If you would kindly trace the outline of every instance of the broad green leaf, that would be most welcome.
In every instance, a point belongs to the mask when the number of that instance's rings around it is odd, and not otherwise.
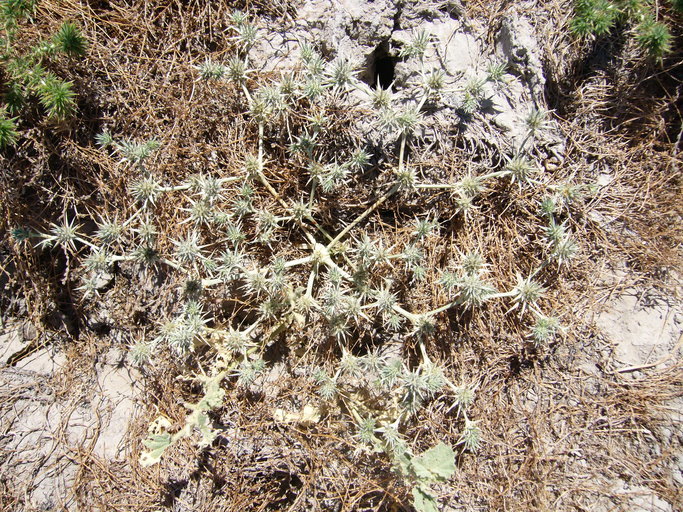
[[[455,453],[451,447],[441,442],[418,456],[413,458],[411,462],[413,472],[418,478],[433,481],[441,481],[446,480],[454,474],[455,470]]]
[[[172,436],[167,433],[162,434],[151,434],[143,443],[149,450],[149,451],[141,453],[139,461],[143,467],[147,467],[159,462],[164,451],[172,443]]]
[[[410,458],[407,454],[401,454],[395,456],[395,460],[401,472],[404,476],[411,476],[414,472],[412,466],[412,462]]]
[[[439,512],[435,497],[426,488],[419,486],[415,486],[412,490],[414,499],[413,500],[413,505],[418,512]]]

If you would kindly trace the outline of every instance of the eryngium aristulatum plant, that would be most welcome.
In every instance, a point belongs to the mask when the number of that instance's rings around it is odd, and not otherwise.
[[[239,387],[250,388],[265,369],[264,348],[281,337],[292,343],[303,343],[309,352],[326,335],[340,347],[339,360],[310,373],[324,401],[343,402],[359,424],[359,439],[377,438],[372,444],[396,458],[410,453],[410,444],[403,433],[432,399],[450,398],[464,424],[460,447],[474,451],[481,440],[478,426],[467,414],[475,392],[472,386],[457,386],[448,381],[446,365],[430,360],[426,347],[444,311],[453,308],[477,310],[491,300],[503,300],[521,321],[528,321],[534,341],[547,344],[561,329],[541,312],[545,286],[536,280],[536,273],[521,274],[506,292],[495,288],[495,271],[480,251],[466,253],[451,267],[439,271],[427,257],[430,240],[449,219],[421,212],[400,242],[375,234],[367,221],[385,204],[397,199],[444,192],[465,221],[478,212],[477,205],[499,179],[529,188],[537,186],[529,169],[505,166],[482,173],[471,172],[452,183],[428,182],[427,172],[412,163],[408,142],[425,118],[424,103],[440,89],[441,77],[426,69],[427,86],[415,84],[415,99],[403,104],[390,94],[380,95],[357,83],[352,65],[342,58],[327,63],[312,46],[303,44],[301,66],[261,85],[254,79],[237,78],[213,63],[199,68],[200,80],[232,79],[245,96],[244,107],[259,141],[246,151],[241,165],[226,170],[230,175],[194,175],[175,185],[154,171],[154,154],[160,143],[116,139],[106,131],[97,137],[97,144],[132,169],[129,216],[102,215],[92,236],[81,235],[77,220],[54,224],[41,238],[45,246],[59,245],[82,258],[86,293],[102,291],[102,277],[120,263],[137,264],[143,268],[162,267],[175,276],[173,288],[181,299],[156,328],[131,348],[131,357],[140,364],[151,362],[163,351],[185,364],[200,345],[215,355],[213,366],[206,371],[212,387],[192,413],[184,434],[199,431],[205,443],[213,430],[207,414],[224,379],[230,379]],[[343,226],[329,223],[321,213],[333,199],[360,183],[375,158],[363,144],[331,145],[326,137],[335,113],[330,107],[373,108],[378,126],[398,138],[398,154],[388,160],[373,201]],[[419,347],[418,359],[410,363],[380,346],[375,352],[353,355],[352,341],[379,329]],[[448,299],[430,309],[409,303],[403,290],[435,273]],[[285,197],[278,191],[277,167],[267,162],[286,157],[285,167],[301,172],[303,178],[295,196]],[[249,74],[247,49],[254,37],[244,18],[236,14],[235,31],[236,56]],[[212,314],[212,299],[219,296],[239,301],[241,316],[221,323]],[[144,460],[154,464],[174,438],[158,424]],[[172,233],[157,221],[170,194],[178,220]],[[290,136],[286,152],[268,154],[270,134]],[[430,38],[418,34],[408,57],[419,57]],[[354,89],[367,93],[360,106]]]

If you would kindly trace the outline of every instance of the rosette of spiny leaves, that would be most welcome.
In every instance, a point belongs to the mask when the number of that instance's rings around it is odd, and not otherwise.
[[[482,256],[477,252],[471,252],[462,256],[460,267],[460,272],[443,271],[439,280],[439,284],[444,288],[449,295],[455,298],[454,304],[461,304],[469,308],[481,306],[485,302],[491,298],[496,293],[496,289],[484,280],[484,274],[487,266]]]
[[[578,246],[571,235],[568,231],[564,222],[559,224],[555,221],[551,214],[549,224],[545,229],[545,235],[548,241],[547,245],[552,251],[551,258],[557,262],[559,266],[566,264],[574,258],[578,251]]]
[[[154,345],[161,344],[165,344],[176,354],[181,357],[185,356],[189,353],[194,351],[197,344],[203,341],[208,321],[208,315],[203,311],[201,303],[194,300],[189,300],[185,304],[182,310],[174,319],[166,321],[161,325],[158,336],[154,341]]]
[[[278,247],[273,241],[275,231],[283,223],[312,221],[315,202],[303,199],[290,211],[280,215],[261,195],[263,185],[286,210],[285,201],[277,198],[264,170],[267,160],[263,150],[268,131],[263,129],[279,113],[287,116],[297,92],[306,97],[313,89],[308,86],[315,82],[318,88],[315,98],[329,98],[353,84],[353,70],[344,62],[326,63],[314,49],[303,46],[304,69],[301,73],[306,84],[272,83],[248,90],[244,82],[242,88],[248,100],[251,116],[259,124],[259,151],[245,166],[246,179],[232,202],[230,211],[216,211],[210,222],[204,222],[201,212],[187,212],[195,224],[189,234],[174,241],[176,266],[193,274],[208,273],[209,279],[197,280],[202,286],[233,283],[241,288],[244,303],[256,319],[244,333],[257,329],[259,334],[246,343],[243,336],[221,335],[202,324],[202,316],[191,318],[183,311],[166,325],[158,341],[173,346],[177,353],[189,353],[196,342],[222,340],[217,343],[219,354],[231,352],[237,365],[229,368],[230,356],[221,355],[222,363],[241,385],[248,386],[263,368],[260,357],[253,353],[257,339],[269,329],[286,329],[294,314],[307,314],[316,321],[320,316],[328,323],[330,332],[342,346],[351,333],[376,316],[389,329],[401,330],[407,318],[420,337],[434,328],[431,314],[414,315],[401,308],[396,289],[386,275],[392,268],[391,261],[401,259],[412,269],[418,268],[422,256],[418,244],[431,230],[419,225],[416,240],[401,253],[395,254],[381,242],[362,235],[359,250],[346,252],[340,247],[347,242],[325,246],[315,240],[318,235],[313,226],[307,225],[310,255],[290,262],[277,259]],[[409,370],[401,360],[366,356],[360,358],[344,353],[337,372],[329,374],[318,373],[316,380],[324,397],[346,399],[345,390],[349,387],[374,386],[394,408],[395,415],[407,421],[444,386],[443,373],[427,361]],[[310,165],[313,190],[325,180],[342,186],[368,163],[369,155],[361,150],[337,153],[339,161],[325,164],[325,148],[321,148],[316,137],[327,129],[324,101],[319,101],[304,116],[306,125],[289,149]],[[407,112],[397,112],[390,125],[405,138],[422,120],[418,103]],[[381,425],[384,441],[397,454],[406,453],[407,444],[400,434],[401,422],[392,420]],[[215,255],[206,254],[201,237],[210,226],[215,226],[226,247]],[[308,287],[294,288],[294,283],[285,271],[289,265],[311,265]],[[414,170],[400,164],[407,178],[396,178],[406,190],[416,183]],[[250,262],[245,249],[253,243],[262,243],[254,250],[261,255]],[[200,206],[215,205],[210,199],[194,195],[192,202],[206,201]],[[154,190],[165,192],[181,187],[164,187],[159,184]],[[321,269],[327,269],[327,283],[321,285]],[[190,184],[186,189],[198,195],[198,188]],[[234,340],[234,349],[226,349],[227,340]],[[258,236],[245,237],[255,226]],[[263,265],[268,256],[272,257],[270,265]],[[374,275],[369,270],[373,267],[381,272]],[[303,100],[297,106],[311,104]],[[199,301],[199,292],[191,297]]]
[[[535,345],[541,347],[546,346],[556,338],[563,330],[559,318],[552,316],[548,317],[537,313],[535,313],[535,321],[528,336],[533,341]]]
[[[399,50],[399,57],[404,58],[411,58],[418,57],[423,59],[431,40],[431,35],[428,31],[421,29],[413,34],[412,39]]]

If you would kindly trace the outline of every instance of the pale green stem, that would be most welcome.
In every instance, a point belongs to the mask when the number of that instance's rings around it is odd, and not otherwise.
[[[314,266],[309,275],[306,292],[306,296],[312,298],[312,294],[315,278],[317,276],[319,269],[319,264],[315,262]]]
[[[455,189],[460,187],[460,183],[447,183],[443,184],[419,184],[414,186],[414,188],[419,189]],[[475,177],[478,180],[482,182],[494,178],[509,175],[511,171],[497,171],[483,176]]]
[[[345,237],[347,233],[379,207],[390,197],[399,190],[400,186],[397,182],[391,189],[382,196],[370,207],[362,214],[358,217],[336,236],[327,246],[328,251],[342,239]]]
[[[249,103],[253,102],[252,101],[252,98],[249,92],[244,83],[242,83],[242,89]]]
[[[183,184],[181,185],[165,187],[161,187],[159,190],[162,192],[171,192],[188,190],[191,188],[191,184]],[[238,181],[242,179],[241,177],[229,177],[225,178],[221,178],[217,180],[219,184],[224,185],[222,184],[230,183]]]
[[[529,130],[528,132],[517,151],[518,154],[521,154],[527,142],[532,138],[534,134],[533,130]]]
[[[502,292],[494,294],[488,296],[488,298],[494,299],[501,298],[510,297],[514,295],[515,293],[513,289],[512,291],[506,292]]]
[[[121,225],[124,227],[125,227],[138,217],[143,211],[142,209],[139,209],[127,220]]]
[[[455,300],[450,302],[442,306],[430,311],[425,314],[431,316],[436,315],[449,309],[461,303],[457,299]]]
[[[260,323],[260,319],[257,319],[254,323],[249,326],[244,332],[246,335],[250,335],[259,325]]]
[[[412,323],[415,324],[419,319],[420,315],[417,315],[406,310],[400,306],[399,305],[395,305],[391,307],[393,310],[406,318]]]
[[[74,239],[86,245],[95,250],[99,249],[99,247],[92,243],[80,237],[75,237]]]
[[[311,256],[308,256],[294,260],[289,261],[284,264],[285,268],[288,268],[308,263],[312,261],[313,257]]]
[[[173,186],[165,187],[160,187],[159,190],[161,192],[171,192],[182,191],[190,189],[192,187],[188,184],[184,184],[182,185]]]
[[[402,134],[400,146],[399,159],[399,164],[398,169],[400,173],[403,170],[405,150],[407,135],[404,131]]]
[[[202,282],[202,287],[205,288],[224,283],[222,279],[215,278],[213,279],[202,279],[201,284]]]
[[[171,260],[163,258],[164,259],[160,259],[161,262],[166,264],[175,269],[187,275],[188,273],[187,269],[182,268],[182,266],[175,262]]]
[[[310,197],[309,198],[309,208],[312,208],[315,196],[315,194],[317,186],[317,178],[313,178],[312,180]]]
[[[258,126],[258,158],[259,172],[263,173],[264,165],[263,157],[264,153],[263,147],[264,131],[264,123],[260,122]]]
[[[419,189],[454,189],[459,187],[459,184],[455,183],[456,184],[418,184],[414,186],[414,188]]]

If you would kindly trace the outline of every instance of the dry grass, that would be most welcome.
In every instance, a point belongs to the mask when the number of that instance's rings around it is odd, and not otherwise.
[[[584,315],[607,290],[599,277],[612,262],[625,262],[633,282],[675,291],[671,276],[681,267],[681,160],[675,137],[680,129],[679,94],[674,75],[680,68],[680,53],[659,69],[621,64],[609,72],[579,68],[584,50],[554,29],[547,48],[560,49],[547,63],[559,128],[566,141],[566,160],[552,171],[554,178],[591,182],[610,169],[612,181],[578,208],[570,227],[581,243],[581,254],[570,267],[540,276],[552,286],[542,309],[562,313],[563,324],[573,326],[557,345],[535,349],[506,303],[489,304],[477,311],[444,313],[427,347],[455,383],[474,383],[479,390],[470,416],[479,421],[485,442],[478,453],[461,453],[456,476],[442,492],[443,501],[477,510],[590,510],[599,498],[611,499],[616,511],[629,502],[609,486],[617,479],[648,487],[675,506],[683,506],[683,497],[672,479],[670,461],[682,449],[678,438],[664,440],[659,430],[669,423],[664,405],[683,395],[681,362],[633,381],[616,376],[606,367],[603,344]],[[193,66],[210,54],[218,60],[232,51],[225,33],[228,13],[236,4],[264,17],[294,16],[294,8],[289,2],[189,2],[171,1],[81,2],[52,0],[43,2],[27,38],[53,30],[65,17],[79,22],[92,46],[84,62],[65,63],[59,72],[77,82],[80,115],[58,135],[39,122],[5,163],[17,172],[2,174],[0,230],[5,233],[18,224],[41,229],[76,207],[81,215],[129,215],[131,206],[126,191],[132,175],[92,144],[95,135],[104,128],[133,139],[160,138],[163,149],[151,164],[173,184],[200,170],[223,176],[237,175],[245,147],[254,147],[256,135],[232,86],[197,83]],[[80,464],[73,495],[84,510],[404,510],[410,495],[383,456],[361,452],[351,435],[354,428],[340,403],[326,408],[323,422],[308,428],[272,422],[274,408],[296,409],[316,399],[309,381],[289,372],[277,383],[262,383],[246,394],[229,388],[225,405],[214,417],[225,428],[213,448],[200,452],[188,441],[173,447],[162,465],[145,470],[136,463],[151,412],[131,425],[129,454],[125,462],[102,461],[86,450],[71,454]],[[122,278],[107,295],[108,303],[81,301],[69,273],[78,273],[75,260],[18,245],[4,236],[13,289],[24,298],[26,314],[46,332],[57,328],[47,320],[56,311],[82,318],[107,306],[116,325],[132,339],[151,334],[157,321],[169,313],[177,296],[171,285],[161,294],[132,268],[121,267]],[[496,185],[482,197],[480,212],[464,227],[459,220],[448,224],[426,249],[431,268],[443,267],[457,250],[482,248],[500,290],[511,288],[517,271],[537,268],[540,237],[534,196],[514,186]],[[197,400],[198,387],[174,378],[185,370],[170,359],[147,371],[148,401],[179,425],[186,414],[181,402]],[[425,195],[418,201],[390,205],[365,227],[391,245],[407,238],[404,227],[417,213],[437,212],[445,216],[452,203],[441,194]],[[441,440],[457,444],[462,423],[445,398],[436,400],[405,436],[422,450]],[[319,213],[326,225],[336,227],[362,211],[374,192],[360,184]],[[71,356],[72,366],[54,386],[68,395],[79,369],[111,341],[91,336],[80,322],[81,350]],[[283,148],[273,146],[269,177],[285,197],[297,196],[302,178],[286,162]],[[423,286],[399,291],[413,304],[432,308],[444,302],[432,275]],[[162,246],[178,236],[180,199],[161,202]],[[323,343],[301,357],[284,349],[272,358],[302,367],[334,354],[335,345]],[[466,2],[469,14],[490,22],[516,9],[510,2]],[[457,149],[442,159],[440,172],[463,177],[468,164],[468,151]],[[528,14],[544,19],[567,21],[563,2],[553,1]],[[0,510],[14,510],[22,500],[0,481]],[[591,361],[599,366],[594,374],[584,369]],[[365,336],[353,349],[374,343]],[[403,347],[407,357],[414,357],[414,346]],[[294,335],[290,347],[303,342]]]

